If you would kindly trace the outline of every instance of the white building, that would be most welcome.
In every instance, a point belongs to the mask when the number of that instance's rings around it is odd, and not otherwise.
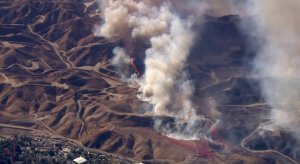
[[[78,164],[81,164],[86,162],[88,161],[84,158],[80,156],[80,157],[77,158],[72,161],[76,163]]]

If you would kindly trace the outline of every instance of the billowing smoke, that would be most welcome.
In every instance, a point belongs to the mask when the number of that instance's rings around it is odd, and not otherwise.
[[[111,64],[117,68],[117,71],[121,74],[121,78],[125,80],[130,72],[128,65],[131,63],[131,59],[130,58],[126,53],[126,52],[124,48],[116,47],[113,51],[114,55],[115,55],[112,61],[111,60]]]
[[[199,123],[198,117],[196,115],[195,108],[190,99],[193,94],[194,90],[192,81],[188,80],[188,73],[184,70],[187,58],[190,52],[195,34],[191,27],[196,23],[200,24],[204,13],[206,9],[206,4],[204,1],[192,0],[187,0],[183,1],[179,0],[168,1],[162,0],[145,0],[141,1],[133,0],[104,0],[99,3],[102,6],[104,23],[100,28],[96,29],[95,34],[109,38],[119,37],[126,42],[130,42],[130,40],[141,39],[148,43],[149,47],[145,52],[145,74],[137,80],[140,93],[139,97],[143,100],[148,102],[153,105],[152,113],[157,116],[166,116],[175,117],[176,126],[179,126],[178,130],[168,131],[170,127],[162,127],[161,121],[156,121],[156,128],[169,133],[185,133],[189,131],[187,135],[182,134],[183,137],[193,137],[200,132],[196,130]],[[128,62],[129,57],[126,54],[125,49],[118,47],[114,50],[115,56],[112,62],[118,65]]]
[[[137,83],[141,94],[138,96],[143,100],[148,101],[153,107],[152,113],[157,116],[170,116],[175,118],[176,125],[169,124],[165,125],[163,120],[156,121],[156,128],[175,137],[188,138],[199,136],[199,130],[203,123],[204,119],[196,115],[195,107],[190,99],[194,90],[192,81],[188,80],[188,73],[184,71],[191,46],[193,45],[193,40],[196,34],[192,27],[196,24],[200,27],[204,13],[217,16],[232,14],[246,15],[250,15],[254,17],[254,24],[251,26],[243,26],[245,31],[253,34],[257,40],[253,44],[259,43],[260,51],[254,62],[254,75],[259,78],[264,96],[267,102],[272,108],[272,113],[271,118],[276,125],[289,130],[300,136],[300,74],[298,70],[300,63],[300,45],[298,44],[300,37],[300,23],[297,19],[300,8],[300,1],[296,0],[261,0],[257,1],[243,0],[103,0],[98,2],[100,3],[104,23],[96,29],[95,35],[102,36],[109,38],[121,38],[125,43],[129,43],[136,39],[142,40],[149,44],[149,48],[145,52],[145,72],[143,76],[137,79],[129,79],[133,83]],[[115,57],[111,62],[121,71],[126,71],[125,66],[132,62],[131,53],[125,45],[124,47],[117,47],[114,51]],[[247,3],[247,10],[245,10],[245,3]]]
[[[297,20],[300,13],[300,1],[296,0],[259,0],[248,4],[249,12],[251,14],[255,17],[256,30],[249,29],[256,37],[261,39],[260,51],[254,62],[255,74],[260,78],[263,94],[267,102],[272,108],[272,114],[271,118],[276,125],[295,133],[298,137],[300,134],[300,73],[299,69],[300,63],[300,21]]]

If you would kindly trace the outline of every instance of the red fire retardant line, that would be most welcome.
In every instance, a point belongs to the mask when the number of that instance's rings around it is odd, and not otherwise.
[[[208,143],[209,141],[203,139],[201,140],[195,141],[195,142],[197,153],[200,157],[208,158],[210,159],[214,157],[213,151],[209,148],[209,143]]]
[[[140,76],[140,73],[135,64],[135,59],[133,59],[135,58],[131,59],[131,65],[133,68],[138,77]]]
[[[209,132],[210,132],[211,138],[214,140],[220,141],[221,139],[219,135],[217,127],[212,127]]]
[[[197,155],[203,158],[213,159],[212,158],[214,157],[214,153],[209,147],[209,141],[205,139],[187,141],[183,140],[179,140],[167,137],[166,135],[164,138],[172,142],[177,145],[184,147],[192,151]]]

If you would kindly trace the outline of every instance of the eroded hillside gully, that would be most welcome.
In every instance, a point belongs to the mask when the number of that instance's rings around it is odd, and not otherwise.
[[[298,4],[295,0],[268,0],[249,3],[231,0],[167,0],[75,0],[51,1],[37,0],[0,1],[0,138],[21,135],[33,136],[33,142],[39,144],[34,137],[43,138],[53,146],[58,142],[63,142],[70,147],[82,148],[86,154],[98,153],[116,157],[119,162],[180,163],[275,163],[292,164],[300,161],[300,143],[297,136],[298,129],[297,122],[298,88],[298,84],[296,66],[298,47],[294,42],[298,41],[298,23],[293,22]],[[290,24],[289,29],[282,25],[283,17]],[[281,120],[282,113],[289,119]]]

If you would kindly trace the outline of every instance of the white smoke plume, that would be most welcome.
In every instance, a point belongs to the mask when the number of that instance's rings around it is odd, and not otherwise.
[[[113,51],[114,56],[112,61],[111,62],[112,65],[116,67],[118,72],[120,73],[122,77],[121,78],[125,80],[130,71],[129,70],[129,65],[131,62],[131,61],[130,57],[126,54],[126,50],[125,49],[120,47],[116,47]]]
[[[178,124],[178,130],[185,126],[185,130],[179,130],[182,134],[172,131],[172,127],[161,127],[161,122],[157,120],[157,129],[162,129],[182,138],[198,136],[196,128],[199,121],[196,115],[194,106],[190,99],[193,94],[193,86],[184,70],[189,51],[192,45],[195,34],[191,27],[195,24],[201,24],[202,20],[201,17],[206,13],[217,16],[232,14],[247,15],[253,15],[255,18],[255,32],[253,29],[246,29],[258,38],[263,38],[259,43],[263,42],[261,50],[254,62],[254,73],[260,80],[263,94],[267,102],[272,108],[272,114],[271,118],[276,125],[288,129],[300,137],[300,74],[298,68],[300,61],[300,47],[299,43],[300,35],[300,21],[297,20],[300,10],[300,1],[296,0],[257,0],[253,1],[241,0],[103,0],[98,2],[100,3],[104,24],[95,30],[95,35],[111,38],[117,37],[122,39],[126,42],[140,37],[150,43],[150,48],[145,51],[146,56],[145,63],[146,69],[144,75],[138,79],[139,89],[142,94],[140,95],[142,99],[146,100],[153,105],[153,114],[159,116],[168,116],[175,117]],[[127,54],[126,49],[118,48],[114,52],[116,55],[112,62],[118,67],[123,64],[130,62],[130,58]],[[247,10],[244,5],[248,1]],[[188,122],[187,126],[184,122]]]
[[[249,13],[255,17],[256,31],[250,30],[258,37],[263,38],[263,42],[261,50],[255,60],[255,75],[257,75],[261,81],[261,86],[265,99],[272,109],[271,114],[272,112],[271,118],[275,125],[291,131],[299,137],[300,135],[300,73],[299,69],[300,63],[300,22],[298,17],[300,13],[300,1],[296,0],[261,0],[259,1],[253,1],[248,4]]]
[[[196,127],[197,118],[194,106],[190,99],[194,90],[192,82],[188,80],[187,75],[184,71],[186,61],[194,39],[195,33],[192,29],[194,23],[201,23],[202,17],[206,9],[206,5],[205,1],[189,0],[184,1],[178,0],[172,0],[168,1],[162,0],[104,0],[100,2],[103,13],[104,24],[95,31],[95,35],[111,38],[118,37],[126,41],[129,41],[140,37],[150,43],[150,48],[145,51],[145,72],[143,76],[138,79],[139,89],[141,93],[140,98],[147,101],[153,105],[153,114],[157,116],[168,116],[175,117],[178,124],[184,124],[185,130],[180,130],[181,132],[174,131],[171,133],[184,133],[189,129],[189,136],[193,136],[196,131],[192,132]],[[124,49],[117,48],[115,51],[117,57],[112,61],[117,64],[121,62],[119,59],[123,59],[127,60]],[[157,120],[157,129],[165,130],[168,127],[162,127]]]

